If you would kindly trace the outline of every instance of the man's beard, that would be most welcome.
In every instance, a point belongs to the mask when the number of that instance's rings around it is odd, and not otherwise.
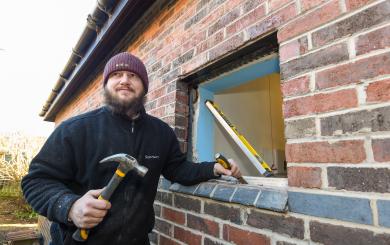
[[[105,87],[104,88],[104,103],[115,113],[127,116],[134,116],[143,108],[145,101],[145,96],[141,95],[142,96],[137,97],[130,101],[127,101],[121,100],[112,93]]]

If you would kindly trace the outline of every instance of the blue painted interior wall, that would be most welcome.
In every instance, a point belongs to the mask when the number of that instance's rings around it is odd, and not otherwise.
[[[272,73],[279,73],[280,69],[279,64],[279,60],[277,56],[273,56],[268,59],[263,60],[249,65],[237,71],[220,77],[212,81],[200,85],[198,89],[199,95],[199,115],[196,127],[197,135],[195,144],[198,161],[214,161],[214,123],[216,123],[212,114],[205,105],[205,100],[213,100],[215,94],[222,91],[268,75]]]

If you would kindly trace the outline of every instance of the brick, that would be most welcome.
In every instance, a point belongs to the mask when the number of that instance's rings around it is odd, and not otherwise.
[[[229,0],[229,2],[228,0],[224,6],[225,10],[229,10],[233,9],[241,4],[242,4],[243,1],[241,0]]]
[[[338,225],[327,224],[314,221],[310,222],[310,232],[311,240],[325,245],[346,245],[344,244],[363,245],[371,244],[380,245],[387,245],[390,239],[390,234],[382,233],[375,233],[371,231],[356,228],[352,228]]]
[[[232,22],[239,17],[240,13],[240,8],[235,8],[223,16],[212,25],[208,28],[208,35],[206,36],[210,36],[212,35]]]
[[[289,211],[302,214],[313,216],[326,218],[346,221],[355,223],[371,225],[373,224],[373,220],[370,203],[370,200],[361,198],[356,198],[340,196],[314,194],[288,191],[288,199]]]
[[[187,105],[189,97],[185,92],[180,91],[176,91],[175,97],[176,101],[174,102],[178,102],[182,104]]]
[[[226,27],[226,33],[227,37],[231,36],[247,27],[256,22],[260,19],[266,15],[264,14],[266,14],[264,5],[262,5],[257,8],[246,15],[237,20]]]
[[[160,239],[158,244],[161,245],[180,245],[179,243],[169,238],[162,236],[160,236]]]
[[[213,23],[225,13],[225,11],[224,7],[222,7],[216,6],[222,4],[222,3],[227,0],[213,0],[215,1],[211,1],[208,8],[209,8],[208,15],[202,20],[201,20],[199,28],[206,30],[207,30],[207,27],[211,25]]]
[[[293,166],[295,167],[289,167],[288,170],[288,185],[294,187],[315,188],[321,188],[322,181],[321,180],[321,168],[313,167],[297,167]]]
[[[227,185],[218,185],[216,188],[216,189],[213,194],[212,198],[217,200],[229,202],[231,197],[234,192],[236,187]]]
[[[254,206],[261,209],[266,209],[278,212],[286,212],[287,206],[287,202],[288,196],[286,191],[274,188],[270,189],[266,188],[262,189],[261,190],[261,191],[257,201]]]
[[[377,200],[378,216],[378,222],[380,226],[382,226],[390,228],[390,201],[388,200]]]
[[[201,183],[198,188],[195,192],[194,195],[205,197],[210,197],[212,192],[215,188],[216,187],[216,183],[209,183],[205,182],[207,183]]]
[[[366,89],[367,99],[365,99],[369,102],[385,102],[390,101],[390,79],[384,79],[386,80],[377,81],[369,84]]]
[[[279,42],[282,42],[300,34],[306,32],[324,24],[334,19],[341,14],[338,0],[333,0],[319,8],[291,22],[281,29],[278,33],[278,38]]]
[[[293,60],[289,61],[286,63],[281,64],[281,75],[283,80],[287,80],[287,79],[296,75],[314,70],[314,69],[329,65],[338,63],[349,59],[348,49],[346,43],[340,43],[320,50],[314,53],[309,54]]]
[[[180,56],[176,59],[173,62],[173,66],[174,68],[190,60],[191,60],[194,55],[194,49],[187,51],[186,53]]]
[[[187,214],[187,226],[192,229],[194,229],[215,237],[219,237],[219,225],[217,222],[201,217],[190,214]]]
[[[188,149],[187,146],[188,148],[187,142],[180,141],[180,138],[179,140],[179,144],[180,150],[184,153],[186,153]]]
[[[192,72],[203,65],[208,62],[207,52],[206,52],[199,54],[193,59],[189,62],[185,64],[182,66],[182,70],[183,76],[184,76],[189,73]]]
[[[166,87],[164,86],[161,87],[148,92],[147,96],[146,96],[148,100],[154,100],[163,96],[164,94],[165,96],[166,91]]]
[[[186,30],[203,19],[207,14],[207,8],[204,8],[198,12],[185,23],[184,30]]]
[[[172,205],[173,201],[173,197],[172,193],[163,192],[159,191],[157,191],[156,196],[156,200],[162,203],[169,204],[167,205]]]
[[[207,39],[206,41],[202,42],[197,46],[196,51],[197,54],[201,53],[215,46],[224,40],[224,34],[223,30],[221,31],[216,33],[212,36]]]
[[[175,207],[196,212],[200,212],[201,204],[200,200],[182,196],[179,195],[175,195],[174,198]]]
[[[163,220],[157,218],[155,221],[154,229],[160,232],[169,236],[171,236],[173,231],[173,225]]]
[[[390,26],[386,26],[386,27],[379,29],[363,35],[357,37],[355,42],[356,52],[357,55],[365,54],[371,51],[390,47]]]
[[[152,111],[150,110],[156,109],[157,101],[153,101],[151,102],[147,102],[144,107],[146,111],[147,112]]]
[[[347,140],[343,141],[339,141],[331,143],[327,142],[310,142],[304,143],[286,144],[286,154],[287,162],[302,162],[325,163],[359,163],[364,161],[366,157],[363,140]]]
[[[213,48],[209,51],[209,59],[210,61],[218,58],[223,55],[230,52],[241,45],[244,41],[244,37],[243,33],[240,33],[223,42],[217,46]]]
[[[188,115],[188,106],[178,102],[179,101],[176,101],[166,106],[166,114],[169,115],[173,115],[178,117],[179,118],[175,119],[175,126],[180,126],[185,127],[188,125],[186,124],[178,124],[180,119],[181,121],[179,122],[184,123],[186,122],[186,118],[182,118],[185,117]]]
[[[224,244],[210,239],[206,237],[204,239],[204,245],[222,245]]]
[[[365,192],[369,192],[390,193],[390,182],[388,181],[390,178],[390,169],[382,168],[350,168],[332,167],[328,167],[328,172],[327,170],[329,186],[334,187],[338,190],[344,189],[345,190]]]
[[[373,139],[372,142],[372,148],[374,155],[374,157],[375,161],[380,162],[386,162],[390,161],[390,138],[385,138],[387,139]]]
[[[264,0],[247,0],[249,1],[245,1],[242,9],[244,14],[249,12],[253,10],[259,6],[259,5],[264,3],[266,1]]]
[[[308,115],[339,110],[357,107],[358,105],[358,101],[356,91],[354,88],[336,91],[331,93],[324,93],[288,100],[284,102],[283,111],[284,117],[286,118],[303,115]]]
[[[361,7],[369,3],[370,2],[374,1],[372,0],[345,0],[345,3],[348,11]]]
[[[238,224],[242,224],[242,222],[239,208],[231,207],[218,203],[205,202],[204,207],[204,213],[221,219],[228,220],[234,223]]]
[[[379,24],[384,23],[390,19],[390,3],[387,1],[372,7],[349,17],[317,31],[312,33],[312,37],[313,47],[320,47],[335,40],[351,35],[358,32],[372,27]]]
[[[188,124],[188,118],[186,117],[180,116],[178,113],[178,111],[175,118],[175,122],[174,120],[175,124],[173,124],[180,127],[184,127],[187,128]]]
[[[186,244],[197,245],[201,245],[202,237],[187,230],[185,230],[177,226],[175,226],[174,229],[174,238],[175,238],[185,243]]]
[[[161,61],[158,61],[158,62],[152,65],[150,69],[149,71],[148,69],[148,73],[152,73],[157,71],[158,70],[162,67],[162,65]]]
[[[291,217],[284,215],[275,215],[267,213],[259,212],[255,210],[251,210],[251,211],[248,215],[247,224],[253,227],[260,229],[267,229],[277,233],[287,234],[291,237],[302,239],[304,236],[304,223],[302,219]]]
[[[174,27],[172,26],[170,26],[160,34],[157,38],[158,41],[166,42],[168,40],[172,40],[172,33],[174,29]],[[149,50],[150,52],[150,49]]]
[[[158,188],[160,188],[164,190],[169,190],[170,185],[171,187],[172,182],[168,180],[163,177],[160,177],[160,179],[159,183]]]
[[[170,72],[171,70],[171,64],[166,64],[168,65],[164,66],[159,70],[158,75],[161,76],[166,74]]]
[[[213,10],[221,5],[227,1],[225,0],[214,0],[210,2],[210,7],[209,5],[210,11]]]
[[[182,212],[177,211],[169,208],[163,207],[162,210],[162,217],[167,220],[169,220],[175,223],[184,225],[185,221],[185,214]]]
[[[315,118],[307,118],[306,119],[302,119],[290,121],[285,121],[285,138],[288,139],[302,138],[315,136],[316,134]]]
[[[303,76],[287,81],[286,81],[281,84],[281,88],[283,96],[284,97],[300,95],[308,93],[310,90],[309,86],[310,82],[310,77],[308,76]]]
[[[204,7],[208,5],[211,0],[200,0],[197,5],[196,8],[197,12],[198,11]]]
[[[269,11],[271,12],[277,9],[290,3],[292,1],[290,0],[271,0],[267,1],[269,2]]]
[[[170,72],[166,75],[162,77],[162,83],[168,83],[178,78],[178,77],[180,73],[180,68],[178,68]]]
[[[308,50],[308,41],[307,36],[303,36],[303,37],[297,39],[287,43],[287,44],[281,46],[279,50],[280,62],[282,63],[289,59],[305,54]]]
[[[231,242],[238,245],[245,245],[249,244],[264,245],[268,245],[270,244],[270,240],[267,236],[253,232],[248,231],[236,228],[226,224],[223,227],[223,237],[225,241]]]
[[[185,93],[189,92],[188,91],[188,85],[183,82],[179,80],[177,81],[175,81],[169,84],[168,84],[166,92],[169,93],[173,91],[181,91]]]
[[[338,135],[345,134],[355,134],[371,132],[390,131],[390,107],[383,107],[370,110],[365,110],[356,112],[352,112],[340,115],[332,116],[324,118],[321,118],[320,124],[321,126],[321,135],[326,136]]]
[[[298,245],[296,243],[292,243],[283,241],[278,241],[277,240],[276,245]]]
[[[161,215],[161,206],[155,203],[153,205],[154,209],[154,213],[156,217],[160,217]]]
[[[188,194],[193,194],[196,189],[198,186],[199,185],[186,186],[176,183],[175,183],[171,185],[169,189],[171,191],[183,193]]]
[[[249,38],[250,39],[254,39],[270,31],[275,29],[293,18],[297,15],[296,11],[296,7],[295,4],[291,4],[277,11],[258,23],[248,28],[247,31]],[[280,44],[282,41],[278,40]]]
[[[304,12],[317,6],[327,1],[328,0],[300,0],[301,2],[301,6],[302,12]]]
[[[152,233],[151,231],[148,235],[149,239],[149,241],[154,243],[157,244],[158,240],[158,234],[152,231]]]
[[[259,192],[259,190],[257,189],[242,187],[239,186],[233,196],[231,202],[234,202],[245,205],[254,205],[255,199],[256,199]]]

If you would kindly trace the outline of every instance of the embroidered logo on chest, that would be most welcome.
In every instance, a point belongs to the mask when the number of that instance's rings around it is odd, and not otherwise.
[[[161,156],[155,155],[145,155],[145,159],[159,159],[160,157]]]

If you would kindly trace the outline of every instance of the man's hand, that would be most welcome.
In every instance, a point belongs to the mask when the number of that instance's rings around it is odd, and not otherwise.
[[[103,189],[98,189],[96,190],[90,190],[83,196],[74,203],[71,208],[68,216],[71,221],[79,228],[92,228],[99,224],[103,219],[107,212],[111,207],[110,203],[104,200],[100,200],[96,198],[101,194]]]
[[[232,176],[236,178],[240,178],[242,176],[240,171],[237,165],[234,161],[233,159],[228,159],[228,160],[231,165],[231,169],[229,170],[224,168],[221,164],[217,163],[215,163],[214,168],[214,173],[221,175],[225,175]]]

